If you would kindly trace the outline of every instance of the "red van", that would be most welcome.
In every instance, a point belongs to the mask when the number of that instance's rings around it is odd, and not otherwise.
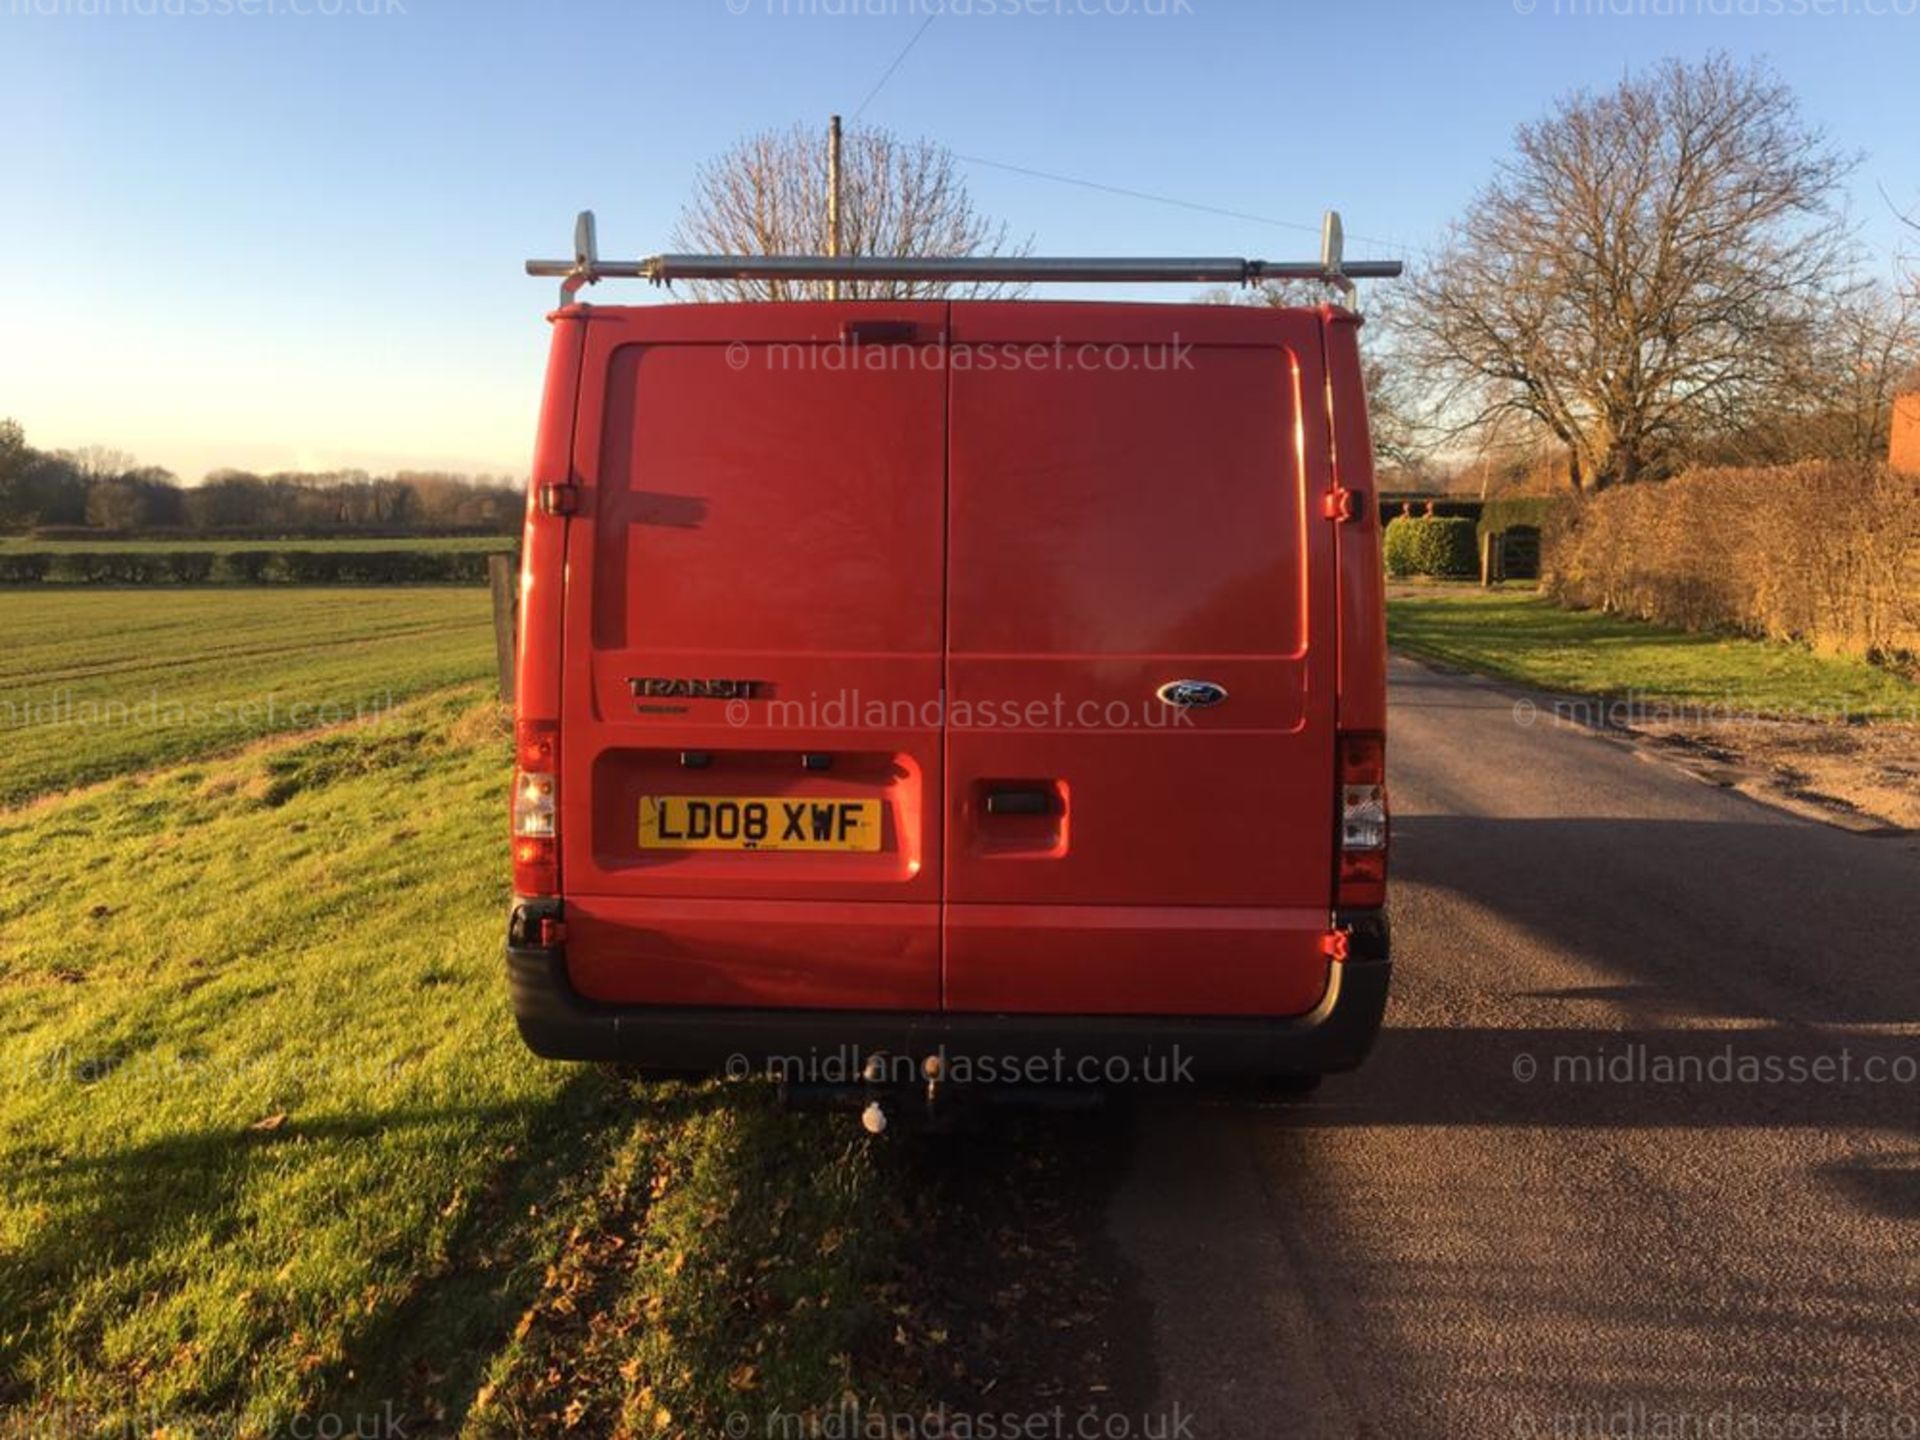
[[[1305,1078],[1359,1063],[1380,1025],[1388,983],[1383,575],[1355,314],[1346,308],[939,300],[587,306],[577,287],[605,276],[795,275],[1141,279],[1348,275],[1398,268],[1229,261],[919,261],[666,257],[619,266],[598,261],[588,232],[573,262],[530,262],[535,273],[562,273],[524,535],[507,971],[520,1033],[539,1055],[708,1072],[850,1054],[984,1075],[1030,1059],[1067,1081],[1135,1078],[1182,1056],[1181,1075]]]

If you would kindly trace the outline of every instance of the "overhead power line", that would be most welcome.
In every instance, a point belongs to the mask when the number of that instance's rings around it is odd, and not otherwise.
[[[1107,183],[1098,182],[979,157],[956,153],[955,157],[965,163],[978,165],[1031,177],[1189,210],[1317,234],[1320,226],[1283,220],[1176,198]]]
[[[1054,182],[1188,210],[1316,235],[1320,233],[1321,225],[1282,219],[1183,199],[1141,190],[969,155],[956,153],[955,158],[963,162]],[[1408,248],[1387,240],[1349,232],[1349,238],[1402,253]]]
[[[929,13],[926,18],[903,47],[853,112],[853,118],[858,119],[866,108],[885,86],[940,13],[936,10]]]
[[[1287,220],[1178,198],[1122,186],[955,152],[954,157],[964,163],[1170,207],[1315,235],[1321,232],[1320,224]],[[870,103],[878,96],[939,15],[937,10],[930,12],[851,114],[858,120]],[[1377,237],[1355,234],[1349,238],[1404,254],[1411,248]]]

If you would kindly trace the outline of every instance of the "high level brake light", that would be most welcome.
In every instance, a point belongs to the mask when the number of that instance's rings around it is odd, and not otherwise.
[[[512,850],[514,891],[521,896],[550,896],[558,894],[557,801],[557,723],[550,721],[518,721],[515,726],[516,760],[512,797]]]
[[[1364,908],[1384,905],[1389,831],[1383,735],[1348,732],[1337,737],[1337,774],[1340,796],[1339,866],[1335,900],[1336,908]]]

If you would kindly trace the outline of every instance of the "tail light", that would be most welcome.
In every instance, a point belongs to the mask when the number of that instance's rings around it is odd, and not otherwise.
[[[1366,908],[1384,905],[1388,846],[1388,807],[1385,780],[1384,737],[1378,734],[1348,733],[1337,737],[1337,773],[1340,803],[1338,869],[1335,908]]]
[[[511,805],[512,830],[513,889],[518,896],[557,896],[558,891],[557,725],[551,721],[522,720],[515,723],[516,759]]]

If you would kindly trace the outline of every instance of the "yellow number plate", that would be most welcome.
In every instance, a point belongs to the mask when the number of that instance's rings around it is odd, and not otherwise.
[[[638,843],[644,849],[743,850],[878,851],[881,844],[881,801],[873,799],[762,797],[643,796],[640,801]]]

